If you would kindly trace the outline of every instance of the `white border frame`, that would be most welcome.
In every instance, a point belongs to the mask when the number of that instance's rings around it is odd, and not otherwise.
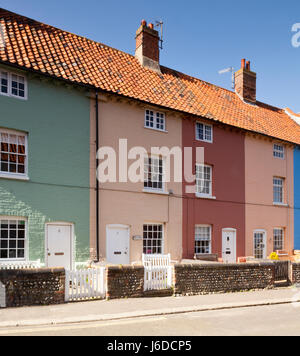
[[[204,198],[211,199],[215,199],[217,198],[213,196],[213,166],[208,164],[196,163],[195,168],[196,169],[195,174],[195,187],[196,191],[195,194],[197,198]],[[199,166],[205,167],[209,167],[211,170],[211,179],[210,186],[211,194],[207,194],[199,193],[197,191],[197,167],[201,167]]]
[[[144,128],[156,131],[165,133],[169,131],[167,131],[167,126],[166,113],[164,113],[164,112],[151,109],[146,108],[145,110],[144,119]],[[151,111],[154,113],[154,124],[156,127],[157,121],[156,114],[159,113],[164,115],[164,130],[160,129],[158,129],[155,127],[150,127],[146,126],[146,110]]]
[[[286,149],[284,145],[280,143],[273,143],[273,158],[278,159],[285,160],[286,156]],[[277,152],[279,151],[275,150],[275,145],[280,146],[283,148],[283,157],[278,157],[274,155],[275,151]]]
[[[162,222],[155,222],[151,221],[149,222],[145,222],[143,223],[143,227],[144,229],[144,225],[162,225],[163,229],[162,234],[162,253],[160,254],[155,254],[158,255],[165,255],[165,236],[166,236],[165,232],[166,228],[166,224]],[[143,244],[142,247],[142,254],[144,254],[143,248]],[[144,243],[144,236],[142,240]]]
[[[278,251],[285,250],[285,242],[286,228],[282,227],[274,227],[273,230],[273,246],[272,246],[274,251],[272,252]],[[283,243],[282,249],[278,250],[274,250],[274,245],[275,241],[274,236],[274,231],[277,230],[282,230],[283,232],[283,239],[282,243]]]
[[[214,139],[214,134],[213,129],[214,131],[214,126],[210,124],[205,123],[200,121],[196,121],[195,126],[195,137],[196,141],[209,143],[213,143]],[[199,138],[198,139],[198,135],[197,124],[201,124],[204,125],[204,138],[203,140]],[[210,127],[211,129],[211,140],[206,140],[205,137],[205,126]]]
[[[20,135],[18,136],[24,135],[25,137],[25,148],[26,152],[25,161],[25,173],[23,174],[19,173],[3,172],[0,169],[0,178],[10,179],[21,180],[29,180],[28,169],[29,150],[28,149],[28,133],[23,131],[19,131],[14,129],[9,129],[0,127],[0,134],[2,133],[16,135]]]
[[[29,243],[28,224],[28,218],[26,217],[14,216],[0,215],[0,220],[8,220],[25,221],[25,247],[24,252],[25,250],[24,256],[25,254],[24,258],[20,259],[20,258],[13,259],[7,258],[9,259],[1,259],[0,257],[0,264],[4,262],[24,262],[29,261]]]
[[[196,236],[196,228],[199,227],[210,227],[210,249],[208,254],[212,254],[213,246],[212,235],[213,237],[213,225],[207,224],[195,224],[194,233],[194,251],[195,255],[205,255],[207,254],[196,253],[195,248]]]
[[[157,155],[151,155],[151,152],[147,157],[149,161],[149,158],[155,158],[159,160],[161,157],[163,166],[162,165],[163,170],[162,179],[162,188],[155,188],[145,187],[145,180],[143,183],[143,192],[146,193],[154,193],[158,194],[169,195],[169,194],[166,190],[166,157]],[[144,169],[144,175],[145,173],[145,167]]]
[[[0,72],[4,72],[8,73],[8,93],[2,93],[0,89],[0,95],[4,96],[18,99],[27,101],[28,99],[28,87],[27,78],[25,74],[11,71],[3,68],[0,68]],[[14,95],[11,93],[12,87],[11,83],[12,79],[12,75],[15,75],[19,77],[23,77],[24,79],[24,97],[21,97],[17,95]],[[1,79],[1,74],[0,76],[0,81]],[[1,86],[1,82],[0,84]]]
[[[273,176],[272,184],[273,198],[273,205],[279,205],[281,206],[286,205],[285,200],[285,196],[286,182],[286,178],[284,178],[277,176]],[[274,199],[274,187],[275,187],[274,183],[274,179],[277,179],[282,181],[283,182],[282,187],[282,202],[275,202]]]
[[[48,266],[48,226],[70,226],[71,228],[71,239],[70,243],[71,269],[74,269],[75,265],[75,224],[70,222],[57,221],[55,222],[49,222],[45,223],[45,266]]]

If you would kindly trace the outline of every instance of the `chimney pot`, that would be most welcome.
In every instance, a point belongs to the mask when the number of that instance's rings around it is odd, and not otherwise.
[[[151,29],[154,29],[154,26],[151,22],[148,27]]]
[[[245,64],[246,60],[244,59],[242,59],[241,62],[241,68],[244,69],[245,68]]]
[[[246,69],[250,71],[250,61],[247,61],[246,64]]]
[[[141,24],[143,27],[147,26],[147,24],[146,20],[143,19],[141,22]]]

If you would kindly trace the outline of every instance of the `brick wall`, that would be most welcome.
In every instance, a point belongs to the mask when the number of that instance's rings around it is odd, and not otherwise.
[[[6,307],[15,307],[41,305],[62,304],[65,300],[65,270],[58,268],[56,269],[45,269],[23,270],[0,270],[0,282],[5,286],[6,296]]]
[[[136,298],[143,297],[144,287],[144,266],[107,266],[107,299],[132,298]]]
[[[252,263],[250,264],[230,264],[226,265],[222,264],[184,265],[175,265],[175,286],[174,290],[176,295],[190,295],[242,291],[254,289],[263,289],[273,287],[274,283],[274,267],[272,263]]]
[[[292,263],[292,283],[296,284],[299,283],[300,283],[300,263]]]

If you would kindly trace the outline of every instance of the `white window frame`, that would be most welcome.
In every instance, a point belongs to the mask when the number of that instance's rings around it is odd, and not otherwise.
[[[0,129],[0,145],[1,143],[1,135],[2,133],[10,135],[24,136],[25,138],[25,173],[21,173],[3,172],[1,170],[1,156],[0,159],[0,178],[12,179],[23,180],[29,180],[28,173],[28,134],[24,132],[20,131],[12,130],[1,128]],[[1,153],[1,146],[0,148],[0,155]]]
[[[166,117],[165,113],[157,111],[150,109],[146,109],[145,112],[145,118],[144,127],[147,129],[149,129],[162,132],[167,132],[166,129]],[[149,121],[149,114],[150,116],[152,112],[153,126],[154,127],[152,127],[147,124]],[[163,129],[156,126],[161,125],[158,120],[163,120],[163,124],[164,128]]]
[[[285,244],[285,230],[284,228],[276,227],[273,230],[273,250],[276,251],[280,251],[284,250]],[[275,244],[276,232],[277,232],[280,231],[282,235],[280,236],[277,235],[277,237],[280,237],[282,241],[281,240],[282,246],[281,248],[275,248]]]
[[[166,188],[165,179],[165,168],[166,166],[164,157],[160,156],[153,155],[149,155],[145,157],[145,161],[147,159],[149,165],[149,159],[156,159],[160,161],[161,159],[162,163],[162,187],[160,188],[146,187],[145,184],[146,184],[145,175],[147,174],[146,170],[146,166],[144,164],[144,187],[143,191],[146,192],[161,193],[165,194],[165,186]],[[157,182],[153,182],[151,183],[155,183]]]
[[[145,222],[143,225],[143,254],[144,252],[144,240],[145,242],[144,233],[144,227],[147,226],[162,226],[162,232],[161,249],[161,253],[152,253],[150,254],[146,253],[146,255],[164,255],[165,235],[165,228],[164,223],[154,222]],[[151,250],[153,247],[152,245]],[[148,240],[148,239],[149,238],[145,239]],[[149,240],[151,240],[150,238]]]
[[[284,145],[278,143],[274,143],[273,146],[273,157],[276,158],[281,159],[285,159],[285,149]]]
[[[196,192],[196,197],[202,198],[206,198],[215,199],[215,197],[213,197],[213,166],[205,164],[196,164],[196,180],[195,184]],[[199,167],[208,168],[210,169],[209,191],[208,195],[207,193],[202,193],[198,191],[199,187],[198,181],[199,183],[200,179],[198,178],[197,177],[197,170]],[[208,181],[205,179],[201,180],[204,181]]]
[[[24,258],[6,258],[8,259],[2,258],[0,256],[0,265],[1,263],[2,262],[13,262],[24,261],[28,261],[29,252],[28,254],[29,249],[28,230],[28,220],[26,217],[12,216],[1,216],[0,214],[0,222],[1,220],[20,221],[24,221],[25,223],[25,230],[24,249]]]
[[[28,98],[28,88],[27,79],[25,75],[18,73],[9,71],[5,69],[0,68],[0,95],[4,96],[11,97],[23,100],[27,100]],[[19,96],[12,93],[12,77],[15,76],[20,77],[24,79],[24,97]],[[8,93],[3,93],[1,90],[1,81],[2,77],[1,74],[3,73],[7,73],[8,79]]]
[[[285,197],[284,191],[285,185],[285,179],[280,177],[273,177],[273,204],[278,205],[284,205]],[[282,201],[275,201],[275,188],[281,188],[282,190]],[[275,183],[275,180],[281,181],[283,183],[280,185]]]
[[[204,122],[197,121],[195,125],[196,136],[196,140],[199,141],[210,143],[213,143],[213,125],[202,123]],[[198,132],[198,125],[203,125],[203,138],[200,138]],[[208,139],[206,136],[206,129],[208,129],[209,127],[211,134],[211,139]]]
[[[211,254],[212,252],[212,225],[202,225],[199,224],[195,225],[195,239],[194,237],[195,242],[195,246],[194,251],[195,249],[195,255],[200,255]],[[209,241],[209,252],[205,253],[196,252],[196,242],[198,241]],[[196,235],[197,228],[207,228],[211,229],[209,231],[210,237],[209,235],[209,240],[205,240],[197,239],[197,233]]]

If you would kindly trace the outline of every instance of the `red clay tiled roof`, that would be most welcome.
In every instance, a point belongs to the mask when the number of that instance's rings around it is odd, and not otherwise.
[[[0,61],[81,84],[90,85],[96,88],[187,113],[200,116],[244,129],[257,132],[283,140],[300,144],[300,126],[287,115],[285,111],[259,102],[254,105],[244,103],[235,93],[170,69],[161,66],[162,75],[141,66],[137,59],[133,56],[107,46],[16,14],[0,8],[0,21],[5,40],[5,47],[0,49]]]

